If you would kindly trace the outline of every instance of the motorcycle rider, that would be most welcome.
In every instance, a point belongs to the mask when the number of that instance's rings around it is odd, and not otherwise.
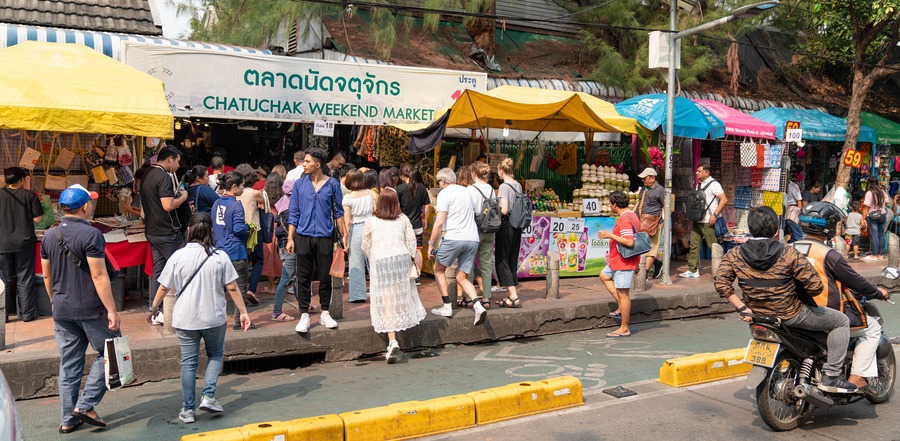
[[[723,258],[715,278],[715,290],[735,307],[738,312],[750,314],[754,313],[781,319],[786,326],[814,331],[827,332],[827,360],[823,367],[824,375],[818,386],[822,390],[835,393],[855,393],[858,387],[842,377],[842,368],[850,337],[848,317],[836,310],[812,305],[811,298],[801,302],[801,293],[813,297],[820,294],[824,289],[823,281],[808,260],[792,247],[784,245],[776,239],[780,223],[773,209],[764,206],[751,209],[748,218],[748,227],[753,238],[742,245],[729,251]],[[742,290],[743,300],[738,297],[733,286],[736,278]],[[752,318],[744,316],[742,320],[750,322]],[[798,285],[798,281],[802,292],[798,292]]]
[[[885,289],[879,288],[857,273],[840,253],[825,245],[825,241],[834,236],[837,223],[845,219],[842,211],[836,206],[827,202],[817,202],[805,206],[800,215],[800,225],[807,238],[792,245],[810,260],[819,274],[827,280],[826,290],[815,298],[818,304],[839,310],[844,302],[844,311],[850,320],[851,336],[857,338],[848,381],[863,389],[868,385],[866,378],[878,377],[876,354],[881,333],[881,327],[877,320],[861,312],[861,308],[857,310],[855,302],[845,303],[840,292],[844,289],[849,289],[857,296],[872,299],[890,300],[890,295]]]

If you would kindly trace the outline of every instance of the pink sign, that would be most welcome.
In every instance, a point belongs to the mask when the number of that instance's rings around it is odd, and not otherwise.
[[[731,136],[776,139],[776,130],[775,126],[738,110],[727,106],[716,101],[708,100],[694,100],[694,102],[703,106],[711,113],[722,120],[725,125],[725,134]]]

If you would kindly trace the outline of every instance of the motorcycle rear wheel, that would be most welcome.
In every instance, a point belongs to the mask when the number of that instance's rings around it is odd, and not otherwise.
[[[798,427],[800,417],[804,414],[808,407],[808,403],[804,400],[793,399],[792,389],[798,384],[801,362],[789,354],[782,353],[777,359],[768,376],[757,388],[757,403],[760,416],[767,425],[775,431],[789,431]]]
[[[864,390],[865,398],[873,404],[881,404],[889,401],[893,393],[895,384],[896,374],[896,362],[893,350],[891,350],[888,356],[883,359],[877,360],[878,370],[879,377],[875,378],[869,379],[869,384]]]

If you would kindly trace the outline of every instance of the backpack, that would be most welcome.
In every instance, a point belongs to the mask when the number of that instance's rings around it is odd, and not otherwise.
[[[275,221],[275,229],[274,233],[279,247],[283,248],[287,242],[288,234],[288,229],[289,225],[288,220],[289,214],[289,210],[284,210],[276,216]]]
[[[480,233],[496,233],[500,228],[502,215],[498,200],[493,197],[488,197],[473,185],[473,187],[483,198],[480,210],[475,213],[475,221]]]
[[[532,218],[533,205],[529,197],[518,191],[510,183],[504,183],[504,185],[508,185],[512,188],[515,195],[513,199],[509,201],[508,214],[508,219],[511,226],[518,230],[523,230],[531,226]]]
[[[686,215],[687,219],[696,222],[703,221],[707,211],[713,202],[711,200],[707,205],[705,190],[715,181],[711,180],[710,182],[701,188],[695,189],[688,194],[686,200]]]

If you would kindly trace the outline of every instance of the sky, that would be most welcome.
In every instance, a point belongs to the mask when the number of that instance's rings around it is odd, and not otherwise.
[[[190,17],[177,17],[175,11],[175,7],[167,3],[171,2],[167,0],[152,0],[156,6],[163,24],[163,33],[165,37],[178,39],[184,34],[188,34],[190,30],[189,23]],[[180,0],[173,0],[172,1],[177,2]]]

